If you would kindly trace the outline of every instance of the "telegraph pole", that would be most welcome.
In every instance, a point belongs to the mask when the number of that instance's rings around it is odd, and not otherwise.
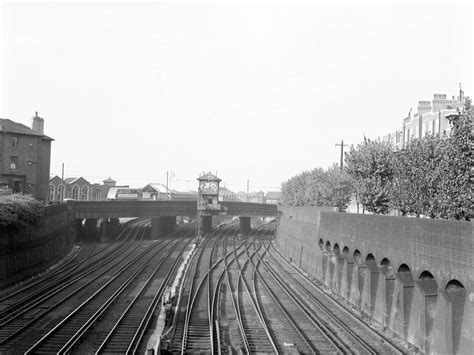
[[[247,179],[247,189],[246,202],[248,202],[249,198],[249,179]]]
[[[62,163],[62,169],[61,184],[60,186],[62,187],[61,192],[61,203],[65,202],[64,201],[65,188],[64,183],[64,163]]]
[[[345,145],[342,139],[340,144],[335,144],[336,147],[340,146],[341,147],[340,160],[340,169],[343,170],[343,154],[344,146],[348,146],[346,143]]]

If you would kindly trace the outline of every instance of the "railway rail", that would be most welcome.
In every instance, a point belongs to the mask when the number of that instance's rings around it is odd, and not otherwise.
[[[198,244],[186,269],[177,300],[172,300],[175,308],[171,326],[165,333],[162,349],[178,354],[195,353],[225,354],[238,352],[250,353],[375,354],[379,353],[398,354],[403,353],[385,337],[364,323],[329,295],[316,283],[287,261],[273,245],[274,224],[256,223],[249,234],[241,235],[237,225],[231,223],[216,229]],[[118,237],[116,242],[105,248],[92,244],[88,245],[73,259],[47,274],[2,297],[3,306],[0,311],[0,353],[22,352],[26,354],[59,353],[131,354],[143,351],[147,330],[153,321],[167,286],[171,284],[185,251],[189,250],[194,230],[191,226],[180,228],[170,237],[151,242],[143,240],[149,221],[136,221]]]
[[[278,255],[271,242],[274,232],[274,225],[255,225],[250,235],[242,236],[222,231],[216,231],[205,239],[197,249],[186,275],[180,300],[177,305],[169,351],[182,354],[196,352],[218,354],[231,352],[254,353],[302,353],[325,354],[373,354],[380,353],[401,354],[400,349],[345,310],[338,309],[324,292],[312,290],[315,286],[300,273],[285,263],[282,257]]]
[[[19,301],[14,311],[6,312],[0,330],[0,353],[22,352],[29,353],[95,352],[98,348],[101,353],[116,352],[118,342],[123,343],[123,329],[134,329],[134,333],[127,349],[136,350],[142,340],[167,284],[172,277],[181,259],[181,254],[188,244],[193,231],[191,227],[184,230],[179,229],[171,238],[145,243],[143,238],[150,225],[150,221],[140,221],[119,236],[120,241],[109,247],[107,252],[90,250],[88,261],[62,280],[62,285],[58,286],[58,277],[49,275],[42,283],[36,280],[35,284],[46,290],[49,282],[53,292],[36,295],[36,287],[30,288],[32,299],[36,298],[36,303],[30,299],[23,304]],[[133,323],[140,316],[138,325]],[[23,303],[28,297],[22,297]]]

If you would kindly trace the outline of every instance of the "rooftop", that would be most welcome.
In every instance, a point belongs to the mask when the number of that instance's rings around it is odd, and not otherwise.
[[[209,173],[206,174],[199,177],[197,180],[202,181],[219,181],[217,182],[223,181],[215,175],[214,175],[209,172]]]
[[[41,134],[33,130],[25,125],[15,122],[9,119],[0,118],[0,131],[11,133],[21,134],[26,135],[41,137],[44,139],[51,140],[55,140],[43,134]]]

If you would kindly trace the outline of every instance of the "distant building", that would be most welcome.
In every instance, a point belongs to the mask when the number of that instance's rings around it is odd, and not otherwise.
[[[116,181],[110,178],[103,181],[103,185],[96,183],[92,184],[83,177],[75,178],[75,177],[63,179],[64,181],[58,176],[54,176],[49,181],[49,202],[61,202],[65,199],[73,199],[79,201],[106,201],[110,189],[116,186]]]
[[[40,117],[36,113],[32,120],[32,129],[26,126],[8,119],[0,119],[0,188],[3,192],[8,191],[19,193],[29,194],[41,201],[48,202],[49,194],[49,189],[48,191],[50,168],[51,142],[54,140],[44,134],[44,119]]]
[[[219,201],[238,201],[238,198],[236,194],[230,190],[225,187],[220,186],[219,193]]]
[[[149,183],[142,189],[143,191],[143,199],[160,200],[167,200],[168,198],[168,193],[169,193],[168,189],[164,184],[158,183]]]
[[[449,134],[451,128],[447,117],[458,112],[458,110],[461,110],[467,100],[461,87],[459,91],[459,96],[448,99],[445,94],[434,94],[432,101],[419,101],[416,113],[412,114],[412,109],[403,120],[401,130],[394,132],[382,137],[382,141],[389,142],[393,146],[401,149],[409,145],[412,140],[422,138],[428,134],[439,135]]]
[[[279,204],[280,201],[282,197],[282,193],[279,191],[268,191],[265,196],[265,203],[268,204],[275,204],[275,205]]]
[[[108,192],[107,199],[108,200],[141,200],[142,198],[142,189],[140,188],[131,188],[127,186],[114,186],[116,187],[111,187]]]

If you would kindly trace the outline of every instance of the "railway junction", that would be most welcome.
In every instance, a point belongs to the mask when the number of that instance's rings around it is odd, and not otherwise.
[[[52,235],[41,253],[53,260],[55,250],[67,251],[67,255],[39,274],[0,290],[0,354],[103,353],[107,354],[128,353],[168,354],[201,353],[217,354],[240,353],[389,354],[416,353],[465,354],[472,348],[473,310],[472,302],[473,252],[472,223],[344,214],[317,207],[283,207],[246,203],[223,203],[218,200],[219,182],[212,176],[200,179],[198,201],[148,201],[70,202],[47,210],[51,223],[64,232]],[[26,262],[39,246],[23,242],[10,259],[3,258],[2,267],[7,271]],[[72,249],[66,246],[71,234],[82,236]],[[122,217],[134,217],[131,221],[118,226],[117,220]],[[189,217],[193,223],[178,223],[180,215]]]

